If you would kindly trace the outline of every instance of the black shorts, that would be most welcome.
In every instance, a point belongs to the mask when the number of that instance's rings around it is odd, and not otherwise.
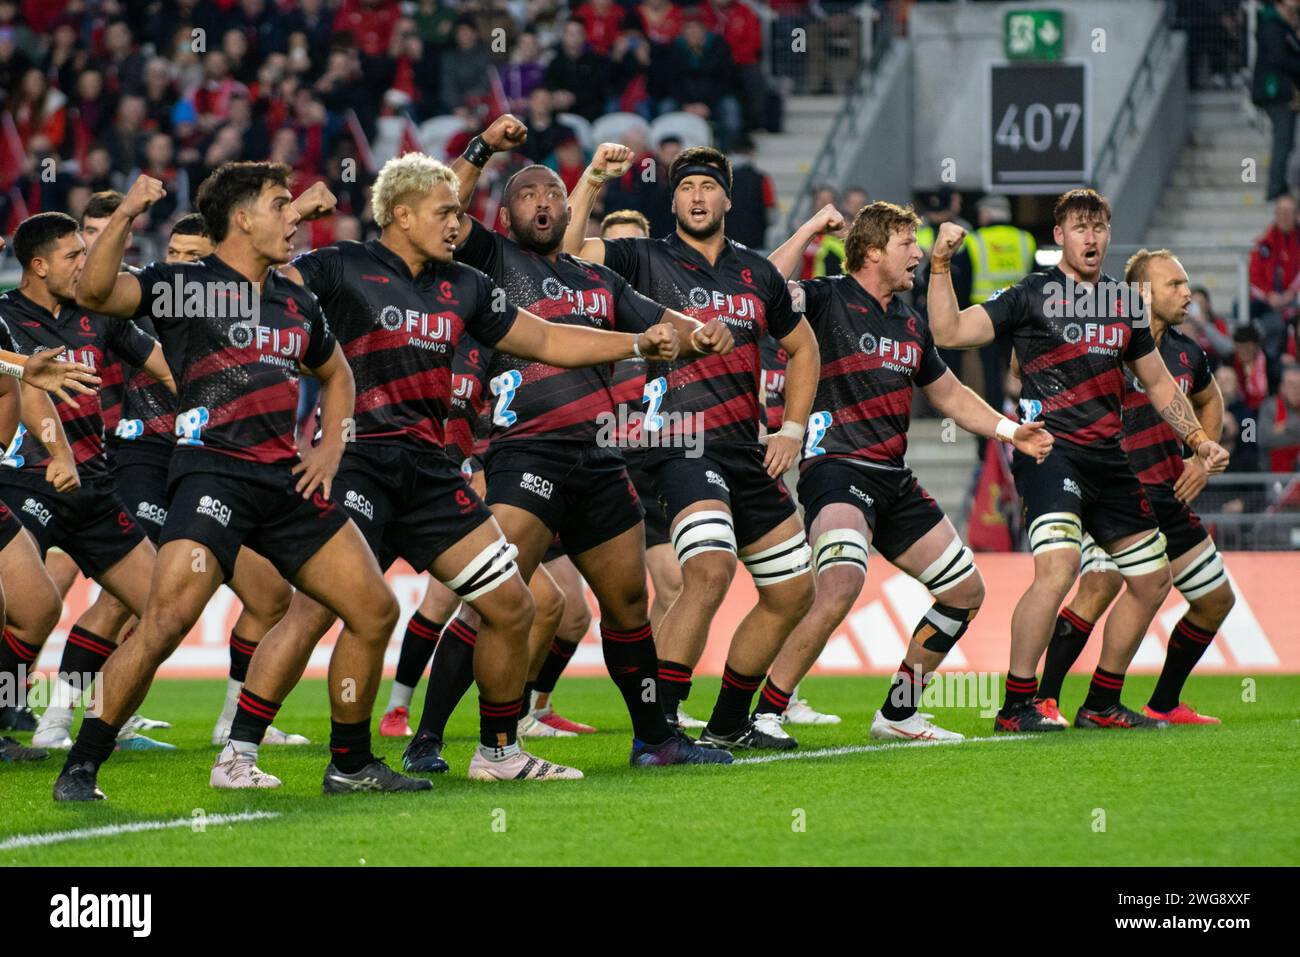
[[[1013,456],[1012,470],[1017,490],[1022,500],[1022,527],[1026,529],[1040,516],[1055,512],[1071,513],[1080,516],[1083,529],[1101,546],[1129,535],[1155,530],[1157,522],[1142,486],[1122,452],[1109,453],[1083,448],[1058,440],[1045,461],[1040,466],[1031,458],[1017,451]]]
[[[119,493],[128,511],[148,538],[157,546],[167,518],[168,504],[168,463],[164,460],[158,461],[126,459],[119,455],[115,460],[114,473]]]
[[[356,443],[346,452],[332,487],[332,496],[359,527],[383,569],[387,570],[399,556],[419,572],[430,568],[438,556],[490,519],[492,514],[468,485],[464,476],[443,452],[418,450],[396,445]]]
[[[769,476],[764,465],[764,448],[756,443],[752,445],[733,444],[708,446],[700,457],[690,458],[678,451],[653,450],[647,455],[646,470],[653,482],[670,527],[678,514],[691,505],[710,499],[726,502],[731,512],[738,546],[743,549],[757,541],[796,513],[796,508],[782,479]]]
[[[645,515],[646,543],[647,548],[671,544],[667,517],[645,467],[646,463],[644,453],[625,450],[624,455],[627,465],[628,474],[639,496]]]
[[[57,547],[69,555],[87,578],[97,578],[129,554],[146,536],[129,514],[118,493],[114,480],[108,476],[84,477],[81,487],[69,493],[59,493],[46,483],[0,482],[0,497],[35,538],[43,559],[51,547]]]
[[[23,525],[4,502],[0,500],[0,552],[23,530]]]
[[[891,563],[945,518],[944,512],[933,499],[919,484],[909,469],[878,469],[835,458],[817,458],[802,468],[798,489],[799,498],[805,510],[805,524],[811,528],[820,510],[831,504],[852,504],[862,513],[872,533],[871,544]]]
[[[246,476],[204,471],[188,471],[172,477],[168,513],[160,538],[160,546],[176,540],[193,540],[213,551],[227,579],[232,576],[239,549],[245,546],[267,558],[286,579],[290,578],[348,522],[348,514],[334,501],[326,499],[319,490],[308,500],[293,489],[298,478],[284,465],[282,484],[272,484],[269,477],[276,473],[268,468],[266,481],[254,481]]]
[[[1145,491],[1153,509],[1161,531],[1166,536],[1166,556],[1171,562],[1201,546],[1210,536],[1201,523],[1200,518],[1187,504],[1175,499],[1171,485],[1145,486]]]
[[[573,557],[619,536],[642,522],[644,513],[621,456],[616,450],[591,444],[542,439],[537,441],[500,443],[489,447],[485,461],[488,505],[503,504],[521,508],[538,517],[560,539],[567,554]]]

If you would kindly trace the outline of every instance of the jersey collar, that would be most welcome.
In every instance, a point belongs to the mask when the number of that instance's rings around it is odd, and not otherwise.
[[[726,259],[735,253],[730,239],[724,239],[724,244],[715,262],[711,263],[697,250],[684,241],[675,230],[662,240],[671,247],[679,254],[702,264],[705,268],[714,269],[720,268]]]

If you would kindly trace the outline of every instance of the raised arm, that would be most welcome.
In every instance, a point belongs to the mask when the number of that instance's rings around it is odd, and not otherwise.
[[[936,345],[942,348],[967,349],[982,346],[994,340],[996,334],[992,319],[982,305],[974,305],[964,310],[959,310],[951,275],[951,258],[961,247],[966,231],[950,222],[940,225],[931,256],[926,302],[929,322]]]
[[[959,381],[951,370],[947,370],[938,379],[920,388],[928,400],[942,415],[950,417],[963,429],[978,436],[1012,443],[1018,450],[1042,463],[1050,452],[1055,438],[1046,430],[1044,421],[1036,421],[1017,424],[995,410],[981,397]]]
[[[1178,436],[1202,460],[1209,474],[1218,474],[1226,469],[1229,458],[1228,453],[1203,429],[1190,400],[1182,392],[1168,371],[1157,349],[1127,363],[1141,384],[1149,400]]]
[[[769,261],[773,263],[786,279],[792,279],[799,270],[803,254],[809,243],[824,233],[837,233],[844,229],[845,224],[842,214],[831,204],[826,204],[796,230],[790,237],[768,256]]]
[[[563,368],[577,368],[614,362],[633,357],[670,361],[678,356],[680,344],[676,328],[670,323],[662,322],[639,334],[623,333],[549,322],[520,308],[517,317],[507,333],[496,345],[497,350],[519,357]]]
[[[138,279],[133,274],[120,272],[132,222],[166,194],[161,182],[142,173],[136,179],[125,197],[91,248],[77,285],[77,301],[80,306],[111,316],[129,318],[135,314],[141,301],[141,291]]]
[[[459,200],[461,207],[460,222],[461,228],[456,240],[457,249],[464,244],[470,234],[470,226],[468,209],[483,168],[494,153],[510,151],[524,144],[527,138],[527,126],[512,114],[502,114],[483,133],[473,138],[462,155],[454,160],[450,166],[459,178]]]
[[[569,196],[570,220],[564,236],[564,252],[594,262],[604,264],[605,251],[603,239],[586,237],[587,225],[598,196],[606,181],[619,178],[630,168],[634,155],[630,148],[616,143],[601,143],[581,179]]]
[[[293,467],[292,472],[300,476],[294,488],[307,500],[319,487],[327,500],[331,496],[332,483],[350,435],[349,423],[352,419],[355,403],[355,385],[353,374],[338,343],[324,364],[308,371],[320,381],[320,425],[321,439],[319,444],[299,450],[301,461]]]

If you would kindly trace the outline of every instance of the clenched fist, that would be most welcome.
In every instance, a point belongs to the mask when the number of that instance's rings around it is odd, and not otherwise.
[[[809,225],[815,230],[817,235],[841,232],[847,225],[841,212],[832,204],[825,204],[809,221]]]
[[[134,219],[146,212],[149,208],[166,195],[166,191],[161,181],[142,173],[135,179],[119,207],[118,211],[130,219]]]
[[[294,206],[300,215],[303,221],[315,220],[331,213],[337,205],[337,198],[329,189],[324,181],[317,181],[294,200]]]
[[[669,323],[659,323],[649,328],[638,336],[637,341],[641,358],[670,361],[677,357],[680,346],[680,341],[675,328]]]
[[[634,155],[629,147],[615,143],[602,143],[597,149],[585,175],[592,184],[598,186],[607,180],[621,177],[630,168]]]
[[[933,260],[942,262],[950,259],[960,247],[965,237],[965,230],[951,221],[940,224],[932,252]]]
[[[481,135],[484,142],[495,152],[503,152],[512,150],[524,144],[527,138],[527,127],[519,118],[507,113],[497,117]]]
[[[734,339],[730,330],[721,320],[716,318],[704,324],[691,334],[691,341],[696,351],[702,354],[711,354],[724,355],[730,352],[734,346]]]

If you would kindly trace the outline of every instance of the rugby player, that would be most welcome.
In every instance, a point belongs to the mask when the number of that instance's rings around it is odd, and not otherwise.
[[[790,748],[793,738],[778,739],[756,728],[749,707],[783,641],[812,603],[811,553],[792,499],[780,477],[797,460],[817,383],[818,347],[808,323],[793,312],[784,277],[762,256],[726,238],[724,221],[731,204],[731,163],[722,152],[702,146],[681,151],[668,169],[676,230],[664,239],[585,239],[585,225],[602,184],[627,169],[632,151],[618,144],[603,144],[570,197],[571,219],[565,238],[565,251],[608,266],[648,297],[703,321],[724,320],[735,339],[735,350],[726,355],[647,363],[644,426],[656,435],[646,466],[669,520],[671,537],[683,574],[683,591],[663,618],[660,637],[659,696],[664,713],[674,718],[689,693],[692,673],[706,645],[710,625],[731,584],[739,555],[757,586],[758,602],[737,628],[730,645],[719,696],[700,742],[724,748]],[[759,443],[761,364],[759,342],[770,333],[788,353],[785,417],[781,430]]]
[[[813,327],[821,353],[821,376],[806,438],[798,491],[812,539],[817,585],[815,602],[778,654],[759,699],[754,719],[768,734],[783,735],[779,720],[800,680],[808,673],[831,635],[851,609],[866,579],[869,546],[927,588],[935,599],[913,630],[908,649],[870,728],[871,738],[962,741],[962,735],[937,726],[917,710],[925,685],[975,617],[984,598],[984,584],[972,554],[935,501],[919,484],[904,461],[914,388],[919,387],[934,408],[971,433],[1015,444],[1016,450],[1041,463],[1053,444],[1041,421],[1016,426],[960,382],[940,357],[926,321],[899,298],[911,288],[923,254],[915,236],[920,220],[911,209],[876,201],[859,210],[846,239],[846,274],[798,282],[795,302]],[[813,238],[842,228],[841,213],[827,205],[768,258],[788,277],[799,269],[803,250]]]
[[[136,632],[107,661],[101,674],[98,713],[85,717],[54,788],[55,801],[103,800],[97,782],[98,768],[109,758],[118,729],[146,694],[154,674],[201,615],[215,590],[232,575],[241,546],[259,550],[295,587],[326,604],[347,623],[331,658],[331,760],[321,785],[324,791],[428,789],[428,781],[403,778],[370,753],[369,719],[384,647],[398,616],[397,604],[360,532],[330,496],[353,407],[354,379],[313,295],[271,268],[287,261],[300,217],[288,188],[290,169],[280,164],[235,162],[222,165],[201,185],[196,202],[216,245],[213,254],[194,263],[155,263],[134,274],[118,272],[131,222],[165,194],[160,181],[139,175],[92,250],[76,290],[80,305],[119,317],[150,315],[179,381],[176,448],[170,462],[170,496],[153,587]],[[300,367],[309,371],[321,382],[322,436],[319,445],[299,451],[294,443]],[[339,675],[350,678],[345,693]]]
[[[517,551],[444,451],[444,426],[450,394],[453,351],[465,333],[483,345],[572,365],[608,363],[638,350],[676,354],[676,332],[664,324],[632,336],[579,328],[559,329],[510,303],[481,273],[450,261],[460,225],[456,177],[448,167],[420,153],[410,153],[386,163],[371,193],[376,222],[385,230],[377,242],[345,242],[299,256],[283,272],[290,280],[300,278],[323,304],[357,382],[357,418],[335,482],[339,504],[354,517],[383,568],[400,556],[414,567],[429,570],[482,619],[474,669],[480,688],[480,743],[469,764],[469,777],[478,781],[579,778],[581,772],[535,758],[520,748],[516,739],[527,665],[522,652],[533,617],[533,602],[514,564]],[[227,749],[220,755],[210,783],[217,787],[275,787],[279,781],[255,767],[259,735],[301,674],[313,647],[337,614],[323,599],[299,591],[285,615],[255,653]],[[369,664],[367,714],[382,664],[382,646]],[[338,644],[331,667],[331,690],[356,673],[338,668]],[[346,621],[341,646],[351,627]]]
[[[1184,447],[1132,376],[1124,396],[1122,446],[1142,485],[1164,535],[1173,583],[1190,605],[1172,631],[1162,671],[1144,711],[1145,717],[1177,724],[1220,724],[1220,718],[1201,714],[1180,699],[1184,684],[1236,602],[1235,596],[1216,546],[1190,504],[1207,484],[1208,472],[1200,456],[1184,456]],[[1187,274],[1172,251],[1139,249],[1127,262],[1125,280],[1139,286],[1147,300],[1152,335],[1166,367],[1192,404],[1202,429],[1217,442],[1222,432],[1224,401],[1202,348],[1180,329],[1192,297]],[[1064,676],[1083,650],[1094,624],[1120,592],[1124,579],[1108,555],[1085,536],[1079,589],[1068,605],[1062,608],[1047,650],[1039,696],[1049,701],[1059,698]]]
[[[632,766],[730,762],[730,755],[703,749],[671,729],[656,701],[644,691],[654,688],[657,662],[648,611],[643,513],[615,442],[600,439],[600,421],[613,416],[608,369],[563,370],[553,363],[520,361],[490,348],[483,356],[483,376],[492,395],[492,427],[484,463],[489,504],[510,541],[519,547],[521,572],[532,575],[556,535],[592,589],[600,607],[602,647],[607,669],[622,695],[633,723]],[[705,325],[641,296],[610,270],[563,255],[560,248],[568,221],[564,183],[550,168],[534,165],[517,172],[506,184],[499,218],[509,236],[494,233],[463,213],[456,260],[483,270],[514,298],[562,329],[569,326],[640,330],[665,322],[685,340],[683,354],[726,353],[733,340],[720,323]],[[427,722],[428,706],[415,740],[406,748],[405,766],[412,769],[439,758],[443,731]],[[458,162],[463,209],[492,148],[479,138]],[[470,630],[474,623],[461,616],[454,624]],[[503,147],[522,142],[523,130]],[[638,349],[637,356],[656,359]]]
[[[967,349],[989,344],[997,335],[1009,335],[1022,364],[1021,421],[1044,421],[1056,440],[1051,454],[1041,466],[1017,451],[1012,470],[1023,505],[1034,566],[1034,579],[1013,613],[1010,660],[1003,705],[995,720],[996,732],[1057,732],[1068,725],[1058,710],[1039,695],[1035,671],[1051,636],[1058,610],[1079,573],[1083,533],[1088,532],[1114,560],[1127,585],[1107,619],[1102,655],[1085,705],[1076,716],[1075,727],[1165,727],[1167,722],[1139,715],[1119,702],[1123,676],[1147,628],[1166,595],[1171,582],[1164,539],[1143,488],[1120,445],[1122,404],[1125,388],[1123,365],[1128,366],[1160,415],[1213,474],[1226,468],[1228,455],[1200,426],[1193,407],[1160,359],[1142,298],[1101,272],[1110,236],[1110,203],[1092,189],[1076,189],[1061,195],[1054,208],[1054,239],[1063,248],[1060,265],[1030,275],[984,303],[958,311],[949,264],[965,233],[956,224],[942,224],[935,244],[928,300],[931,328],[939,347]]]
[[[154,549],[122,503],[105,454],[100,394],[80,395],[76,404],[60,403],[57,415],[47,396],[29,387],[23,397],[24,422],[7,449],[0,470],[0,497],[33,536],[42,558],[57,545],[87,577],[96,579],[126,616],[143,609],[153,569]],[[133,325],[119,323],[76,306],[75,288],[87,257],[76,219],[59,212],[34,215],[19,226],[14,238],[15,253],[24,270],[20,286],[0,297],[0,314],[6,321],[21,352],[64,346],[79,363],[102,370],[110,351],[129,357],[168,388],[175,388],[158,342]],[[55,695],[67,683],[79,692],[113,649],[123,619],[110,609],[107,615],[93,607],[81,615],[68,634]],[[121,746],[171,748],[127,730]],[[23,714],[23,730],[37,730],[35,747],[59,746],[43,739],[33,715]],[[111,625],[101,634],[93,623],[107,620]],[[45,604],[44,583],[33,584]],[[39,647],[45,636],[28,642]],[[55,607],[51,629],[60,613]]]

